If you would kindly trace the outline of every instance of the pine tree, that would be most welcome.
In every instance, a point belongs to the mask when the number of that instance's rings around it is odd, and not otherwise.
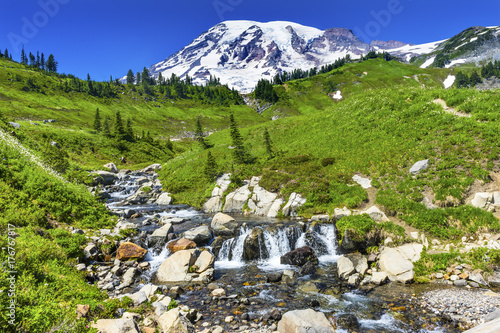
[[[209,148],[209,144],[206,142],[205,135],[204,135],[201,123],[200,117],[197,117],[196,124],[195,134],[195,138],[199,143],[203,149],[205,149]]]
[[[9,57],[8,49],[6,48],[4,53],[4,57],[6,58],[10,58]]]
[[[135,83],[135,78],[132,70],[130,68],[127,74],[127,84],[130,84],[131,85]]]
[[[243,139],[239,131],[236,123],[233,114],[230,114],[230,135],[232,140],[233,152],[233,157],[236,163],[247,163],[248,157],[243,145]]]
[[[137,72],[136,77],[136,83],[137,85],[141,84],[141,73],[139,72]]]
[[[31,67],[35,67],[36,65],[36,59],[34,55],[30,52],[29,55],[29,64]]]
[[[105,137],[111,137],[110,125],[109,124],[110,120],[109,117],[105,117],[103,123],[103,133]]]
[[[89,74],[87,74],[87,91],[90,95],[94,96],[96,92],[92,81]]]
[[[21,54],[21,64],[27,65],[27,61],[28,63],[24,48],[24,44],[22,47]]]
[[[116,112],[115,129],[115,134],[116,138],[120,140],[125,138],[126,137],[126,133],[122,120],[121,115],[119,111]]]
[[[151,83],[150,80],[150,75],[149,70],[145,67],[144,66],[142,73],[141,78],[142,76],[142,85],[145,86],[149,85]]]
[[[264,132],[264,136],[266,151],[268,154],[270,159],[274,158],[273,157],[273,153],[272,144],[269,133],[267,127]]]
[[[101,119],[98,107],[96,110],[94,122],[94,129],[97,133],[101,132]]]
[[[40,68],[40,54],[38,50],[37,52],[36,63],[36,67],[39,68]]]
[[[43,69],[44,71],[46,67],[45,66],[45,57],[43,52],[42,51],[40,63],[42,71]]]
[[[206,177],[209,181],[214,181],[217,177],[217,165],[215,159],[211,153],[212,152],[208,151],[207,158],[205,166],[204,173]]]
[[[127,119],[126,128],[126,132],[127,140],[130,141],[134,141],[135,138],[134,133],[132,127],[132,122],[130,118]]]
[[[47,71],[52,72],[57,72],[58,63],[55,60],[54,56],[51,53],[48,58],[46,63],[46,67]]]
[[[471,75],[469,80],[471,88],[472,87],[473,87],[479,83],[482,83],[482,79],[481,78],[476,71],[473,71]]]

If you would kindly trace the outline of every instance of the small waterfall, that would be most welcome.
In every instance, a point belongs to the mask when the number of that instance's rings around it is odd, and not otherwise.
[[[290,227],[265,228],[257,227],[263,231],[257,239],[259,247],[259,264],[267,266],[275,267],[280,265],[280,257],[292,250],[307,245],[314,249],[320,261],[333,261],[337,259],[337,249],[335,227],[332,225],[326,225],[318,224],[303,233],[298,226]],[[234,238],[229,239],[224,242],[218,255],[217,264],[224,267],[230,267],[234,266],[239,267],[244,264],[243,255],[246,239],[253,229],[241,227],[239,236]]]

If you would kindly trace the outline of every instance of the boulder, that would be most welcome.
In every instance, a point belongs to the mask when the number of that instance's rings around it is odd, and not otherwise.
[[[297,210],[306,202],[306,198],[303,198],[301,195],[294,192],[294,193],[291,194],[287,203],[283,209],[283,212],[282,210],[284,216],[297,216]]]
[[[341,314],[336,317],[336,322],[341,328],[349,330],[350,332],[358,330],[360,325],[356,316],[352,314]]]
[[[226,294],[225,290],[221,288],[216,288],[218,289],[214,289],[210,294],[210,296],[215,297],[221,297],[226,296]]]
[[[180,252],[178,251],[194,249],[196,248],[196,243],[190,240],[183,238],[180,239],[171,241],[167,244],[167,248],[173,253]]]
[[[99,319],[96,323],[91,325],[92,327],[97,329],[101,333],[140,333],[140,331],[135,323],[133,319]]]
[[[409,173],[416,175],[424,170],[428,168],[429,164],[429,160],[427,158],[426,160],[422,160],[417,162],[410,168]]]
[[[229,193],[226,197],[225,204],[222,212],[229,213],[241,213],[245,205],[248,201],[249,197],[253,192],[250,192],[248,184],[237,189],[233,192]]]
[[[337,266],[338,276],[343,279],[347,279],[349,276],[355,272],[354,264],[353,263],[349,258],[343,256],[339,258],[337,262]]]
[[[334,211],[334,215],[333,219],[335,220],[338,220],[342,218],[343,217],[349,216],[353,213],[346,207],[342,208],[344,209],[337,208],[336,207]]]
[[[109,169],[110,172],[115,174],[119,173],[119,170],[118,169],[114,163],[110,162],[110,163],[104,165],[104,168]]]
[[[386,247],[379,256],[378,260],[378,264],[381,270],[387,273],[388,276],[391,281],[397,281],[402,283],[406,283],[412,280],[414,275],[412,262],[404,257],[398,250],[394,248],[390,248]]]
[[[238,224],[235,219],[228,215],[223,213],[217,213],[213,218],[211,223],[211,227],[216,235],[229,236],[233,236],[238,228]]]
[[[144,291],[138,291],[138,292],[131,294],[126,295],[133,301],[134,305],[134,306],[138,306],[148,300],[148,298]]]
[[[348,278],[348,285],[351,287],[357,287],[359,284],[361,280],[361,276],[362,277],[359,273],[357,273],[350,275]]]
[[[476,193],[474,198],[472,199],[471,204],[473,206],[482,209],[487,209],[493,201],[493,197],[492,193],[485,192],[483,193]]]
[[[406,259],[412,261],[410,262],[415,262],[419,260],[421,258],[421,254],[423,250],[423,246],[422,244],[414,243],[410,243],[412,244],[407,244],[397,247],[396,250]]]
[[[209,251],[202,251],[199,255],[194,264],[196,274],[197,273],[202,273],[206,271],[208,269],[212,269],[214,268],[214,264],[215,258]]]
[[[379,222],[384,222],[389,221],[389,220],[385,214],[377,207],[375,206],[373,206],[368,209],[364,211],[363,211],[359,214],[368,214],[374,221]]]
[[[273,218],[277,217],[281,207],[284,204],[284,200],[281,198],[277,198],[272,204],[269,209],[268,214],[267,212],[267,217]]]
[[[315,273],[316,272],[317,264],[310,261],[308,261],[300,268],[299,273],[300,276],[311,275]]]
[[[277,194],[268,191],[258,185],[254,185],[253,189],[253,193],[250,200],[248,202],[248,206],[252,213],[256,215],[267,216],[268,213],[277,197]],[[261,178],[253,177],[251,183],[251,185],[256,178],[259,180]]]
[[[493,287],[500,287],[500,272],[495,272],[490,276],[488,278],[488,284]]]
[[[370,179],[364,178],[358,175],[354,175],[352,178],[354,182],[358,183],[363,189],[367,189],[372,187]]]
[[[247,236],[244,241],[243,255],[243,259],[247,260],[251,260],[262,259],[267,257],[267,253],[261,253],[260,243],[263,243],[263,235],[264,231],[260,228],[254,228]],[[263,255],[263,258],[260,256]]]
[[[121,243],[117,251],[116,258],[120,260],[126,260],[134,258],[143,259],[147,253],[148,251],[145,249],[133,243],[129,242],[124,242],[122,243]]]
[[[216,197],[211,197],[203,206],[203,211],[209,213],[211,213],[220,212],[222,208],[222,197],[220,196],[214,196]]]
[[[282,317],[278,324],[278,333],[334,333],[335,331],[331,324],[326,317],[324,313],[315,311],[311,309],[307,309],[303,310],[297,310],[286,312]]]
[[[99,249],[95,244],[91,243],[90,243],[85,247],[84,252],[85,258],[90,259],[88,258],[92,258],[99,254]]]
[[[230,180],[231,174],[229,173],[223,175],[217,179],[215,187],[212,192],[212,197],[205,203],[203,207],[203,211],[210,213],[220,212],[222,208],[222,197],[224,193],[228,188],[231,182]]]
[[[128,197],[124,200],[122,204],[125,205],[139,205],[147,203],[147,201],[151,198],[151,194],[143,190],[144,188],[145,187],[141,187],[132,195]]]
[[[149,301],[151,298],[159,288],[158,286],[151,284],[146,284],[148,285],[144,285],[140,290],[140,292],[143,292],[146,296]]]
[[[362,275],[364,275],[368,269],[368,262],[366,257],[360,254],[356,253],[357,254],[350,255],[348,256],[349,258],[352,262],[354,266],[355,271],[361,274]]]
[[[166,312],[159,317],[157,321],[158,325],[164,332],[173,333],[195,333],[195,328],[188,319],[181,315],[179,308],[175,308]]]
[[[279,271],[277,272],[272,272],[267,274],[267,282],[274,283],[279,282],[282,280],[283,272]]]
[[[387,273],[385,272],[374,272],[371,277],[370,282],[376,285],[380,285],[387,281],[388,277]]]
[[[13,122],[9,122],[9,125],[15,128],[16,129],[20,129],[21,127],[21,125],[17,123]]]
[[[196,261],[196,250],[185,250],[179,251],[173,254],[164,261],[160,266],[156,274],[156,279],[161,283],[178,282],[191,281],[188,277],[189,269]]]
[[[173,228],[171,224],[169,223],[166,224],[160,228],[155,230],[148,238],[148,244],[149,246],[153,246],[157,244],[163,245],[166,243],[168,235],[169,234],[173,232]]]
[[[160,164],[153,164],[143,169],[142,172],[146,172],[146,173],[150,172],[154,172],[155,171],[160,170],[162,169],[162,165]]]
[[[116,179],[116,175],[114,173],[106,171],[99,170],[97,171],[96,171],[91,172],[97,176],[95,177],[94,178],[94,184],[107,185],[112,185]]]
[[[169,223],[173,225],[178,224],[180,224],[186,221],[188,221],[189,220],[185,218],[175,217],[164,215],[166,216],[162,216],[159,221],[161,224],[165,224]]]
[[[311,221],[330,222],[330,216],[328,214],[324,214],[322,215],[315,215],[311,217]]]
[[[208,244],[212,238],[212,234],[208,226],[203,225],[198,227],[188,230],[183,234],[183,238],[185,238],[193,241],[199,246]]]
[[[281,264],[285,264],[299,266],[304,266],[307,262],[311,262],[317,265],[319,262],[317,257],[313,249],[308,246],[303,246],[305,247],[298,248],[287,253],[283,255],[280,259]]]
[[[487,286],[487,282],[484,279],[481,273],[481,270],[476,270],[472,272],[469,275],[468,279],[479,284],[480,285]]]
[[[169,205],[172,203],[172,199],[169,193],[163,192],[158,198],[155,203],[155,204],[160,205]]]

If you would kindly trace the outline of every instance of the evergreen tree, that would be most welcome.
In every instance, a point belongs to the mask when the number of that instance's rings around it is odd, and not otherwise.
[[[46,65],[46,70],[50,72],[57,72],[58,63],[55,60],[54,56],[51,54],[50,54],[47,60]]]
[[[7,48],[6,48],[4,53],[4,57],[7,58],[9,58],[9,53]]]
[[[98,107],[96,110],[94,122],[94,129],[97,133],[101,132],[101,119]]]
[[[270,159],[274,158],[273,157],[273,153],[272,144],[269,133],[267,127],[264,132],[264,136],[266,151],[268,154]]]
[[[109,117],[105,117],[103,123],[103,132],[104,136],[109,137],[107,138],[111,137],[110,125],[109,124],[110,120]]]
[[[149,70],[145,67],[144,66],[142,73],[141,78],[142,76],[142,85],[145,86],[150,84],[150,75]]]
[[[134,141],[135,138],[134,133],[132,127],[132,122],[130,118],[127,119],[126,127],[126,131],[127,141]]]
[[[248,154],[247,154],[243,145],[243,139],[239,131],[233,115],[231,112],[230,117],[230,135],[232,140],[233,152],[233,157],[236,163],[247,163],[248,159]]]
[[[24,44],[22,47],[21,54],[21,64],[27,65],[28,60],[27,59],[24,48]]]
[[[137,72],[136,77],[136,83],[137,85],[141,84],[141,73],[139,72]]]
[[[211,153],[212,152],[208,151],[206,163],[204,171],[204,173],[206,177],[209,181],[214,181],[217,177],[217,165],[215,159]]]
[[[87,74],[87,90],[88,94],[92,95],[93,97],[96,93],[96,91],[92,81],[89,74]]]
[[[458,72],[456,76],[455,85],[457,88],[461,88],[468,87],[469,85],[469,78],[467,75],[460,71],[461,72]]]
[[[34,55],[30,52],[29,55],[29,64],[31,67],[35,67],[36,65],[36,59]]]
[[[167,149],[173,152],[173,144],[171,140],[170,141],[170,137],[168,137],[166,142],[165,145]]]
[[[36,64],[36,68],[40,68],[40,55],[39,51],[37,51]]]
[[[41,55],[40,65],[42,70],[45,70],[45,57],[43,51]]]
[[[160,85],[160,86],[164,84],[164,79],[161,72],[160,72],[158,76],[158,85]]]
[[[121,115],[119,111],[116,112],[115,125],[115,137],[120,140],[120,139],[124,139],[126,137],[126,133],[122,120]]]
[[[130,84],[131,85],[135,83],[135,78],[133,73],[131,69],[130,68],[127,74],[127,84]]]
[[[481,77],[478,75],[477,71],[473,71],[473,72],[470,77],[469,82],[470,82],[470,86],[473,87],[478,84],[483,82],[482,81]]]
[[[200,144],[203,149],[205,149],[209,148],[209,144],[206,141],[205,137],[201,123],[200,117],[197,117],[196,124],[195,134],[195,138]]]

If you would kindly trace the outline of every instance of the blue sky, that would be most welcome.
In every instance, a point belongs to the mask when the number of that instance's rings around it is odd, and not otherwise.
[[[321,29],[343,27],[361,32],[358,36],[363,39],[398,40],[417,44],[448,38],[471,26],[500,25],[500,0],[477,0],[473,2],[462,0],[360,0],[356,1],[338,0],[309,0],[305,1],[287,0],[187,0],[179,1],[155,0],[0,0],[0,48],[3,52],[7,47],[17,61],[21,54],[15,50],[23,43],[27,52],[40,50],[46,54],[53,53],[58,62],[60,72],[71,73],[85,79],[88,72],[93,79],[104,80],[125,75],[129,68],[136,72],[162,60],[185,46],[200,34],[221,21],[242,19],[266,22],[277,20],[291,21]]]

